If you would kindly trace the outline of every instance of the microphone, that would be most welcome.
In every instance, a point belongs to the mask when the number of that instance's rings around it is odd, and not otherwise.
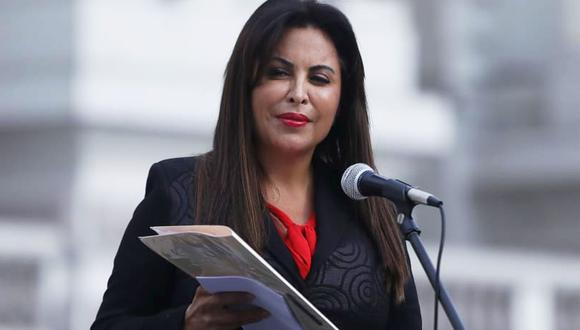
[[[378,175],[369,165],[362,163],[358,163],[350,166],[345,170],[342,176],[341,183],[342,188],[345,194],[352,199],[359,200],[365,199],[368,196],[376,196],[388,198],[395,203],[400,202],[412,202],[416,204],[422,204],[437,207],[441,206],[443,202],[433,195],[418,189],[402,181],[385,177]]]

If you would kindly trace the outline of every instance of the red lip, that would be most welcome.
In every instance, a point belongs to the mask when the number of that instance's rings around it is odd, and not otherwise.
[[[287,125],[287,126],[296,127],[300,127],[306,125],[310,120],[308,117],[302,114],[294,112],[288,112],[277,116],[277,118],[281,119],[283,123]]]
[[[308,117],[300,113],[292,112],[287,112],[289,113],[284,113],[276,117],[283,119],[286,119],[296,121],[303,121],[308,122],[310,121]]]

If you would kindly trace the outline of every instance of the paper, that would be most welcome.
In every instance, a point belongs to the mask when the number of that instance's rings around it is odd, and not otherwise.
[[[178,226],[152,227],[159,235],[140,237],[141,241],[148,247],[183,271],[199,280],[203,278],[212,278],[201,285],[212,293],[211,288],[218,290],[213,292],[232,291],[247,291],[261,297],[260,306],[271,312],[275,317],[264,321],[275,323],[264,326],[260,322],[256,324],[257,328],[247,327],[245,329],[267,329],[284,330],[288,329],[327,330],[339,330],[325,316],[255,251],[233,231],[229,227],[223,226],[191,225],[193,226]],[[227,279],[236,279],[233,283]],[[248,290],[241,290],[241,285]]]

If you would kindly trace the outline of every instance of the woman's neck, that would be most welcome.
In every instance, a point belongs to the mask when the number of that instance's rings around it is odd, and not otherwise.
[[[302,156],[290,157],[287,155],[276,155],[270,153],[266,154],[261,154],[260,161],[264,173],[264,177],[262,181],[262,188],[266,201],[276,206],[285,212],[297,223],[304,224],[313,210],[313,179],[311,166],[312,154]]]

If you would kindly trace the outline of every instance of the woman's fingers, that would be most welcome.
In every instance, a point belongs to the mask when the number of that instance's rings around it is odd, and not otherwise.
[[[211,294],[208,299],[208,303],[223,306],[239,305],[251,303],[251,301],[255,298],[252,294],[245,292],[222,292],[220,293]]]
[[[186,312],[186,329],[235,329],[246,324],[254,323],[266,318],[270,315],[267,311],[261,308],[250,305],[254,298],[252,294],[244,292],[226,292],[211,294],[199,286],[191,303]]]
[[[264,309],[251,305],[251,303],[254,299],[253,294],[242,292],[225,292],[213,294],[207,303],[217,307],[210,310],[215,318],[215,322],[221,325],[228,326],[239,326],[250,323],[254,323],[268,317],[270,314]]]

